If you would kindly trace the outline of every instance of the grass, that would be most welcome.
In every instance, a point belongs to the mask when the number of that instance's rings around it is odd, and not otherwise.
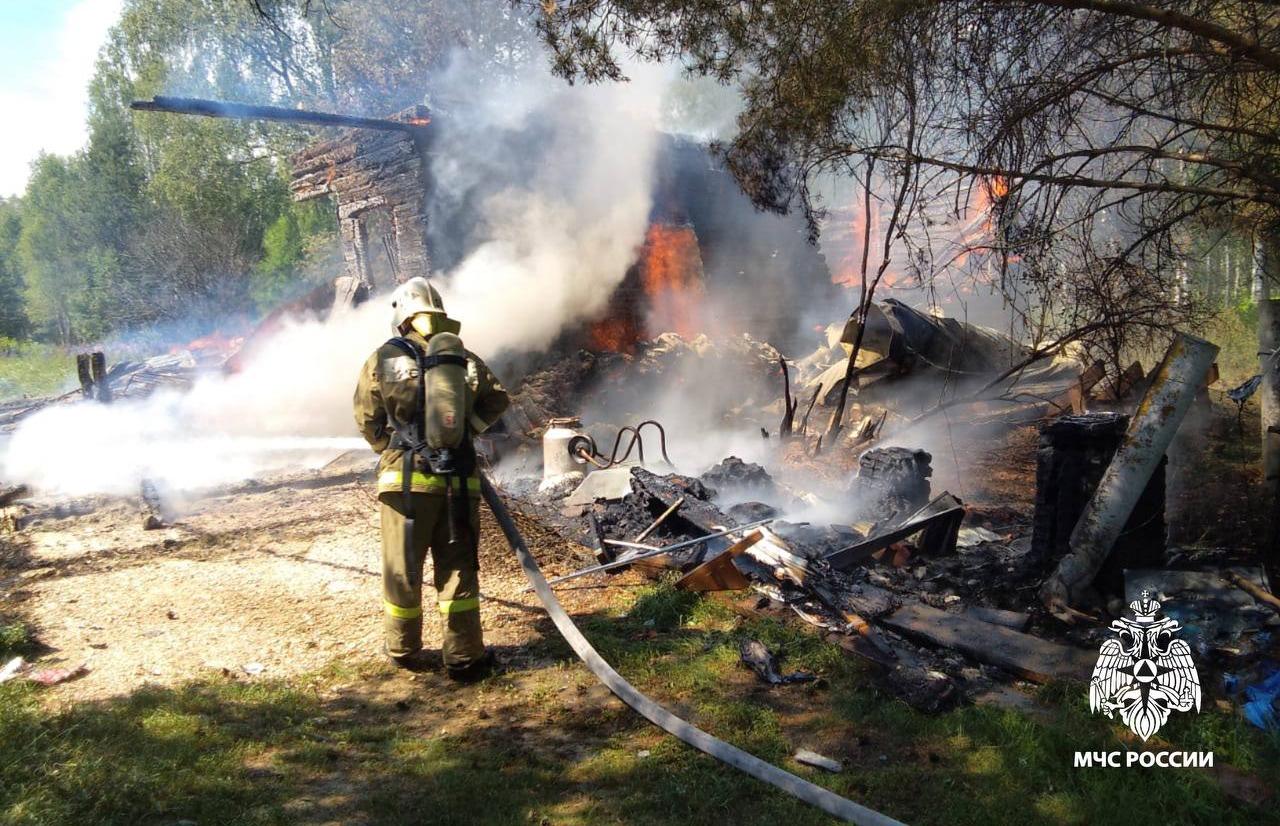
[[[71,389],[77,381],[74,354],[55,346],[31,342],[17,342],[0,336],[0,402],[27,396],[38,396],[51,395]]]
[[[830,822],[825,816],[709,759],[644,723],[614,701],[578,702],[593,691],[594,681],[557,640],[538,644],[548,664],[527,672],[507,672],[465,690],[443,686],[434,675],[412,682],[379,664],[338,668],[303,679],[247,683],[228,679],[200,680],[175,689],[148,688],[116,700],[51,708],[30,688],[0,685],[0,824],[327,822],[513,824],[677,823],[813,824]],[[707,730],[839,793],[910,823],[1254,823],[1269,816],[1228,801],[1207,771],[1187,769],[1073,769],[1072,751],[1127,749],[1120,727],[1088,712],[1081,686],[1057,685],[1040,692],[1052,718],[1042,722],[1009,710],[969,707],[934,716],[919,714],[878,690],[863,665],[803,630],[777,621],[739,619],[718,601],[683,594],[664,584],[642,590],[607,614],[584,618],[585,631],[620,671],[639,687]],[[1179,749],[1214,749],[1216,757],[1273,784],[1278,775],[1280,744],[1229,715],[1208,710],[1172,720],[1160,736]],[[819,671],[822,683],[766,689],[737,664],[737,644],[748,635],[785,654],[784,668]],[[793,763],[788,756],[801,746],[844,760],[847,770],[834,776]]]
[[[34,652],[35,648],[33,637],[27,625],[19,620],[7,618],[0,613],[0,666],[5,661],[13,656],[28,655]]]
[[[1257,373],[1259,368],[1257,318],[1258,314],[1256,305],[1249,304],[1223,310],[1212,318],[1200,334],[1220,347],[1217,360],[1223,388],[1234,387]]]

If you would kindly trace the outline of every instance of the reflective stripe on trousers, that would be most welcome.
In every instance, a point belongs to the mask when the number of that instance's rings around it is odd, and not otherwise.
[[[445,476],[414,471],[411,477],[411,486],[415,492],[422,492],[445,493],[447,484]],[[402,493],[403,481],[403,476],[401,471],[397,469],[389,469],[381,473],[378,478],[378,493],[390,493]],[[478,497],[480,492],[480,485],[478,477],[467,477],[466,482],[466,489],[470,495]],[[455,478],[454,485],[457,491],[457,483]]]
[[[385,611],[388,615],[397,619],[414,619],[422,616],[423,610],[421,606],[409,608],[396,605],[384,599],[384,607]]]

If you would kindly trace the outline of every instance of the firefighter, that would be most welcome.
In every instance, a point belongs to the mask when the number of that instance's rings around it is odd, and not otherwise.
[[[386,652],[401,668],[421,668],[423,607],[420,588],[425,557],[429,549],[443,634],[442,655],[448,675],[463,682],[488,673],[494,658],[484,647],[479,607],[478,555],[479,481],[472,438],[496,423],[509,404],[508,394],[482,360],[462,347],[459,323],[447,316],[440,295],[425,278],[414,278],[399,286],[391,297],[395,336],[379,348],[363,365],[354,398],[356,425],[373,450],[380,454],[378,471],[383,569],[383,599]]]

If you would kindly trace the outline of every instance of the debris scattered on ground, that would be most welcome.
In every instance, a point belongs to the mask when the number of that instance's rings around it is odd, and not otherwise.
[[[2,667],[0,667],[0,683],[6,682],[19,676],[26,664],[24,658],[20,656],[11,659]]]
[[[807,765],[819,768],[832,773],[838,773],[843,770],[843,766],[840,762],[806,749],[798,749],[792,757],[798,762]]]
[[[773,478],[761,465],[744,461],[736,456],[730,456],[703,473],[700,478],[707,485],[721,493],[732,493],[735,497],[771,500],[776,498],[778,493]]]
[[[0,487],[0,507],[4,507],[25,496],[30,492],[26,485],[13,485],[15,486]]]
[[[742,641],[739,648],[741,662],[753,671],[760,680],[771,686],[812,682],[817,676],[807,672],[780,673],[778,657],[768,650],[764,643],[754,639]]]
[[[86,663],[71,667],[54,667],[41,669],[27,674],[26,679],[31,682],[47,687],[62,684],[79,678],[89,673]]]
[[[1200,382],[1173,389],[1159,370],[1150,377],[1136,364],[1117,376],[1067,357],[1034,361],[1006,373],[1029,353],[1007,337],[888,301],[869,320],[840,441],[822,447],[810,425],[824,419],[848,369],[849,331],[836,328],[814,355],[792,360],[758,339],[663,334],[615,352],[597,352],[570,344],[527,365],[501,429],[486,439],[484,457],[503,467],[504,500],[525,517],[583,546],[597,562],[551,582],[632,568],[643,573],[676,572],[683,591],[752,591],[777,616],[796,617],[853,655],[876,664],[881,684],[916,708],[942,709],[963,699],[996,694],[1014,680],[1086,679],[1097,656],[1097,636],[1140,587],[1160,594],[1200,651],[1250,687],[1270,685],[1258,671],[1280,608],[1259,568],[1228,560],[1178,558],[1166,545],[1164,445]],[[759,445],[758,432],[777,433],[764,447],[737,446],[714,465],[685,468],[650,409],[631,407],[618,423],[578,419],[584,400],[615,395],[643,401],[717,373],[748,377],[740,396],[707,413]],[[1034,506],[1015,501],[968,503],[967,473],[939,441],[916,440],[915,423],[952,401],[947,420],[989,431],[1031,418],[1040,422],[1038,446],[1029,427],[1023,449],[1036,459]],[[98,370],[88,358],[89,392],[0,410],[0,428],[10,425],[43,403],[97,403],[147,393],[160,386],[182,387],[226,356],[180,349],[170,355]],[[783,675],[762,643],[745,641],[741,659],[770,685],[812,679],[812,675]],[[140,491],[143,528],[168,527],[164,492],[145,480]],[[1101,513],[1107,524],[1096,533],[1107,547],[1082,557],[1073,536]],[[1149,405],[1134,406],[1139,392],[1178,407],[1174,415],[1153,423]],[[1198,372],[1205,353],[1171,353],[1167,361],[1189,375]],[[356,589],[350,580],[329,578],[322,587],[327,595]],[[916,391],[941,375],[947,380],[945,393]],[[1116,470],[1141,453],[1141,474]],[[263,663],[247,662],[239,670],[252,676],[265,672]],[[1056,621],[1087,614],[1089,621],[1074,629]],[[0,508],[26,493],[4,487]],[[1161,437],[1138,445],[1135,432]]]
[[[751,580],[739,570],[734,560],[749,549],[754,544],[764,538],[764,532],[754,531],[722,552],[685,574],[676,584],[677,589],[699,592],[741,590],[751,586]]]
[[[960,548],[971,548],[984,543],[992,543],[1002,541],[1002,537],[994,532],[985,528],[964,526],[957,531],[956,546]]]

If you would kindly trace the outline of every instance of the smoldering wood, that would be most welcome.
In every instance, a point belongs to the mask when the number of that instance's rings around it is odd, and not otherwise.
[[[822,389],[821,383],[814,387],[814,389],[806,408],[806,410],[800,424],[800,434],[803,435],[807,434],[807,427],[810,416],[814,406]]]
[[[778,362],[782,373],[784,392],[783,402],[784,406],[784,414],[779,427],[779,438],[785,438],[791,436],[794,428],[794,419],[799,400],[792,397],[788,365],[783,357],[779,355]]]
[[[154,482],[148,479],[142,479],[140,487],[140,495],[142,522],[143,530],[153,530],[167,527],[167,520],[163,503],[158,489]]]
[[[855,482],[860,507],[859,516],[882,522],[919,510],[930,501],[931,456],[927,451],[902,447],[868,449],[859,459],[859,472]]]
[[[693,530],[693,534],[708,534],[716,532],[722,527],[735,527],[738,522],[711,504],[705,496],[698,496],[699,490],[689,489],[689,485],[701,486],[701,483],[684,481],[682,477],[670,476],[664,477],[639,467],[632,469],[632,490],[637,496],[646,497],[658,503],[664,509],[673,507],[678,500],[685,499],[678,510],[666,521],[670,524],[687,523]]]
[[[967,606],[962,613],[966,616],[984,622],[1009,628],[1018,631],[1024,631],[1030,623],[1031,617],[1025,613],[976,605]]]
[[[771,531],[762,529],[765,539],[747,550],[746,555],[765,567],[773,578],[789,582],[813,593],[830,608],[842,615],[855,613],[859,618],[855,623],[879,618],[895,608],[899,602],[895,596],[885,589],[855,579],[833,567],[827,560],[819,558],[813,559],[795,553]]]
[[[102,403],[107,404],[112,401],[112,393],[106,365],[105,354],[101,351],[93,351],[88,358],[97,400]]]
[[[635,537],[634,541],[638,543],[642,542],[646,539],[655,531],[671,516],[676,513],[685,502],[687,498],[686,496],[681,496],[667,508],[647,527],[639,534]]]
[[[636,553],[548,580],[552,585],[595,573],[600,573],[645,561],[653,564],[661,559],[670,560],[665,567],[682,567],[682,563],[673,558],[676,552],[688,548],[697,548],[707,541],[729,535],[773,520],[763,520],[757,523],[748,523],[739,527],[726,529],[662,547],[644,545],[615,540],[604,540],[609,544],[636,549]]]
[[[921,551],[932,554],[954,551],[956,536],[966,513],[960,500],[949,493],[942,493],[898,525],[850,546],[832,552],[824,557],[825,561],[838,570],[849,570],[867,561],[875,553],[923,531],[928,535],[921,540]]]
[[[675,585],[677,589],[698,592],[703,592],[744,589],[750,586],[751,580],[738,570],[733,563],[735,559],[762,539],[765,535],[758,530],[751,533],[722,552],[685,574]]]

